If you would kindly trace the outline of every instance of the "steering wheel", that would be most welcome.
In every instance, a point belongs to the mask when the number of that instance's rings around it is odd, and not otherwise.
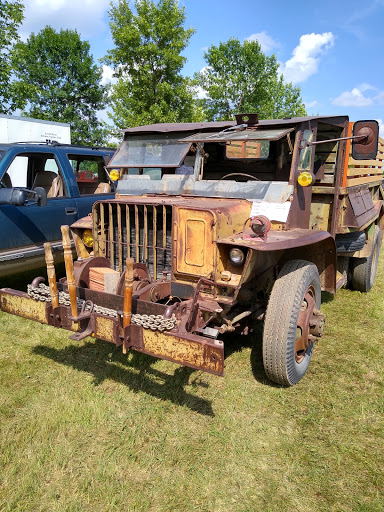
[[[230,173],[225,175],[218,181],[221,181],[229,177],[236,176],[241,176],[250,178],[257,181],[261,181],[260,179],[254,176],[248,174],[242,173]]]

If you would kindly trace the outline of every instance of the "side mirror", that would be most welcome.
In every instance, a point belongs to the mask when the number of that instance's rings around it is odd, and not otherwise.
[[[373,120],[369,120],[367,121],[358,121],[354,123],[353,130],[353,136],[358,137],[365,137],[361,139],[356,139],[352,141],[352,158],[356,160],[368,160],[375,159],[378,151],[378,144],[379,126],[377,121]]]
[[[47,193],[43,187],[37,187],[33,190],[25,188],[6,188],[0,189],[0,204],[10,205],[17,206],[22,206],[36,203],[40,206],[46,206],[47,202]]]
[[[23,206],[27,200],[28,194],[28,190],[24,189],[10,188],[4,188],[0,190],[0,204],[10,205],[17,206]]]

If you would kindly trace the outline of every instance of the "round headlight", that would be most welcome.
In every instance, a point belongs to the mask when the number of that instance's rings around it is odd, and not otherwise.
[[[86,247],[92,248],[93,246],[93,235],[91,230],[89,229],[85,229],[82,236],[83,243],[84,243]]]
[[[114,181],[118,181],[120,177],[120,171],[117,169],[112,169],[109,174],[110,178]]]
[[[241,249],[237,248],[232,248],[229,252],[229,258],[232,264],[236,266],[239,266],[243,264],[245,257],[244,253]]]

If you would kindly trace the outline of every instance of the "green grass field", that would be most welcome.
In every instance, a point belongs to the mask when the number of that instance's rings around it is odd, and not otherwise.
[[[273,512],[343,511],[374,512],[384,510],[384,256],[383,252],[375,286],[369,294],[341,290],[333,301],[328,297],[322,308],[327,315],[326,334],[316,347],[308,373],[297,386],[287,389],[268,383],[262,369],[260,335],[226,340],[226,374],[223,379],[132,352],[127,356],[110,344],[89,338],[81,342],[68,340],[69,333],[0,312],[0,422],[0,511],[65,511],[67,512],[142,511]]]

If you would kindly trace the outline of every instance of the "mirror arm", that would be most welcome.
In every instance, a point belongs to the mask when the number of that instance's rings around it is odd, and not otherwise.
[[[353,136],[338,138],[320,141],[312,142],[306,142],[305,145],[308,146],[312,146],[331,142],[335,142],[345,140],[363,140],[368,138],[368,135],[360,135],[358,136]]]

